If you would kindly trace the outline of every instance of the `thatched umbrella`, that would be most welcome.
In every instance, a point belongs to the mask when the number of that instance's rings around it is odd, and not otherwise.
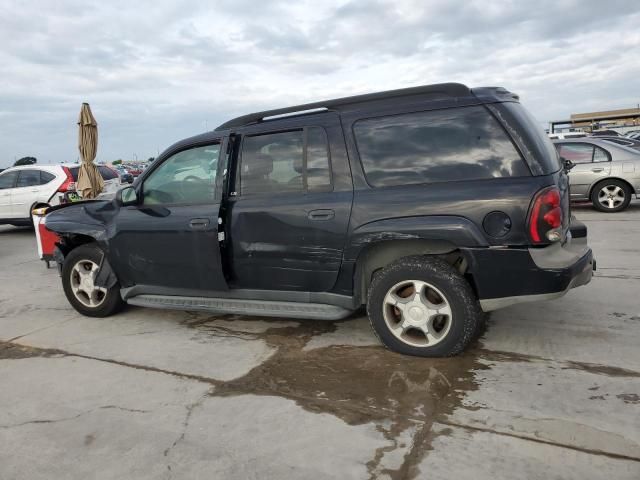
[[[79,127],[79,134],[78,145],[82,162],[78,175],[77,188],[83,198],[88,199],[94,198],[101,193],[104,187],[104,182],[100,173],[97,167],[93,162],[96,156],[98,139],[97,138],[97,123],[92,113],[88,103],[83,103],[81,109],[78,123]]]

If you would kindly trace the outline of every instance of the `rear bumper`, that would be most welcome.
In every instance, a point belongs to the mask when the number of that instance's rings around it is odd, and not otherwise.
[[[481,306],[484,311],[491,311],[518,303],[541,300],[547,300],[563,296],[570,289],[589,283],[596,266],[591,249],[587,246],[586,226],[574,220],[571,230],[572,234],[564,245],[555,244],[542,248],[466,249],[469,262],[469,271],[473,277]]]

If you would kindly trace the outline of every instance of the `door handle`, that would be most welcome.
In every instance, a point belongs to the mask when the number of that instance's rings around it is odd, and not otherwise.
[[[604,171],[604,168],[592,168],[591,172],[598,173]]]
[[[194,230],[202,230],[206,229],[209,225],[210,223],[209,219],[203,218],[194,218],[196,219],[192,219],[189,223],[190,228]]]
[[[319,209],[317,210],[313,210],[308,213],[308,218],[311,220],[315,220],[324,221],[333,219],[335,216],[334,210],[326,209]]]

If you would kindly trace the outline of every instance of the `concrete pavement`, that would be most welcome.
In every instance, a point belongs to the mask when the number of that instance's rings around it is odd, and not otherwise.
[[[485,335],[466,353],[458,358],[430,360],[399,356],[380,347],[365,318],[356,316],[341,322],[290,321],[133,308],[107,320],[82,317],[67,304],[56,272],[35,259],[35,240],[31,231],[0,226],[0,479],[245,478],[441,478],[508,479],[519,478],[640,479],[640,202],[636,201],[626,213],[603,214],[583,206],[573,211],[589,228],[590,241],[599,265],[594,281],[556,301],[518,305],[493,313]]]

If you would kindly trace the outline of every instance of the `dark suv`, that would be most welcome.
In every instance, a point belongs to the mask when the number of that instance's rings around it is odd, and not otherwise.
[[[113,201],[93,201],[50,209],[45,226],[60,236],[56,252],[66,296],[77,311],[90,316],[110,316],[127,303],[140,306],[268,316],[334,320],[344,318],[365,304],[375,333],[387,347],[403,353],[424,356],[445,356],[460,353],[474,336],[485,312],[520,302],[555,298],[591,280],[594,265],[585,226],[570,218],[568,180],[553,146],[515,95],[502,88],[469,88],[460,84],[440,84],[351,97],[250,114],[228,121],[213,131],[175,143],[144,172],[134,186],[121,189]]]

